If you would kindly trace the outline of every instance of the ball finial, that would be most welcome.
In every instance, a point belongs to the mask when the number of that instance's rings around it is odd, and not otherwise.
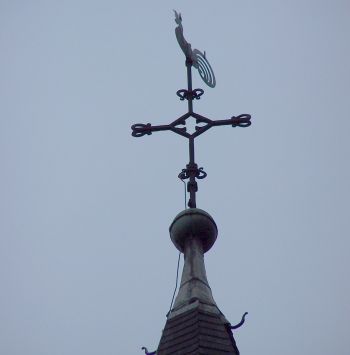
[[[216,241],[218,232],[216,224],[212,217],[206,212],[197,208],[191,208],[183,211],[178,214],[170,226],[169,229],[171,240],[179,251],[184,252],[185,247],[185,243],[188,238],[195,237],[201,241],[204,253],[210,249]]]

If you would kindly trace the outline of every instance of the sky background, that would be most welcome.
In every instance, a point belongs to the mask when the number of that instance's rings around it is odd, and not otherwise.
[[[164,326],[175,284],[177,253],[169,238],[168,228],[173,219],[184,207],[184,188],[177,175],[188,162],[187,139],[170,132],[162,132],[136,139],[131,136],[130,126],[135,123],[168,124],[188,110],[174,93],[186,86],[185,58],[175,39],[173,8],[182,13],[185,36],[195,49],[205,50],[216,75],[216,89],[208,88],[194,71],[194,86],[206,89],[203,98],[195,103],[195,111],[213,119],[224,119],[244,113],[252,114],[252,127],[246,128],[214,127],[196,140],[196,161],[209,175],[199,182],[198,206],[211,214],[218,225],[219,235],[216,244],[206,255],[207,274],[216,302],[232,324],[237,323],[245,311],[249,312],[245,325],[234,333],[241,355],[311,355],[349,355],[350,291],[349,141],[350,83],[350,2],[314,0],[128,1],[87,0],[35,1],[0,0],[0,315],[0,355],[83,355],[142,354],[141,345],[156,350]]]

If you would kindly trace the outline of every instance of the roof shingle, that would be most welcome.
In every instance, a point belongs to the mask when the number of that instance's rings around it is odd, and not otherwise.
[[[194,307],[185,312],[167,320],[156,355],[182,355],[186,354],[193,355],[227,355],[229,354],[238,355],[239,353],[230,329],[227,327],[227,323],[224,323],[224,319],[218,314],[204,310],[200,302],[195,302]]]

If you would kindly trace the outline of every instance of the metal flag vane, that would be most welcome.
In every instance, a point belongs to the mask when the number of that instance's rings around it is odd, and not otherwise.
[[[210,87],[215,87],[216,81],[213,71],[206,57],[206,54],[196,49],[192,50],[191,44],[186,41],[183,34],[182,16],[174,10],[175,14],[175,21],[177,25],[175,32],[177,40],[186,57],[187,79],[187,89],[178,90],[176,94],[182,100],[188,100],[188,112],[167,125],[155,125],[138,123],[131,126],[133,137],[141,137],[145,135],[150,135],[154,132],[159,131],[171,131],[187,138],[189,142],[189,162],[179,175],[180,179],[184,180],[188,179],[187,186],[187,190],[190,195],[188,205],[191,209],[196,207],[196,193],[198,190],[198,185],[196,179],[204,179],[207,175],[205,171],[195,163],[194,139],[212,127],[217,126],[230,125],[233,127],[247,127],[251,125],[251,115],[247,114],[242,114],[237,116],[233,116],[229,119],[217,120],[212,120],[193,111],[193,102],[196,98],[198,101],[204,93],[204,89],[192,89],[192,66],[197,69],[202,80]],[[195,118],[197,124],[204,124],[200,126],[195,126],[195,131],[191,133],[187,130],[187,127],[178,127],[181,126],[186,126],[186,120],[191,117]]]

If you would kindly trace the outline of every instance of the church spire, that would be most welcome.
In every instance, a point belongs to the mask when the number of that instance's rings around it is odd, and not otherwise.
[[[206,212],[200,209],[195,208],[185,210],[177,215],[170,227],[170,235],[173,242],[179,251],[183,252],[185,261],[182,276],[180,288],[174,305],[167,317],[167,321],[157,351],[157,355],[180,354],[202,354],[211,355],[231,354],[238,355],[238,350],[230,329],[231,325],[219,309],[214,299],[207,279],[204,261],[204,255],[215,243],[217,236],[217,227],[212,217]]]
[[[196,49],[192,50],[192,46],[184,38],[181,14],[175,12],[175,21],[177,25],[175,32],[177,40],[186,58],[187,80],[187,89],[178,90],[177,95],[182,101],[187,100],[188,112],[167,125],[135,124],[131,127],[133,137],[140,137],[158,131],[171,131],[188,139],[189,145],[189,162],[179,175],[180,179],[184,180],[188,179],[187,190],[190,195],[188,203],[189,208],[181,212],[176,216],[169,229],[171,240],[179,251],[184,254],[185,260],[179,292],[171,309],[167,315],[167,319],[157,351],[149,352],[147,348],[142,348],[146,354],[169,355],[183,354],[198,355],[222,355],[226,354],[239,355],[235,340],[232,334],[232,329],[236,329],[244,323],[245,312],[240,323],[234,326],[229,323],[218,307],[214,299],[207,279],[204,261],[204,254],[212,247],[216,240],[218,232],[214,219],[206,212],[197,208],[196,193],[198,189],[197,180],[207,176],[202,167],[199,168],[195,161],[194,139],[214,126],[230,125],[234,127],[247,127],[251,125],[249,114],[243,114],[226,119],[213,120],[194,112],[193,101],[200,99],[205,90],[192,88],[192,67],[197,69],[202,80],[210,87],[215,87],[216,81],[213,71],[204,53]],[[193,132],[189,132],[186,126],[186,121],[193,117],[198,125]]]

